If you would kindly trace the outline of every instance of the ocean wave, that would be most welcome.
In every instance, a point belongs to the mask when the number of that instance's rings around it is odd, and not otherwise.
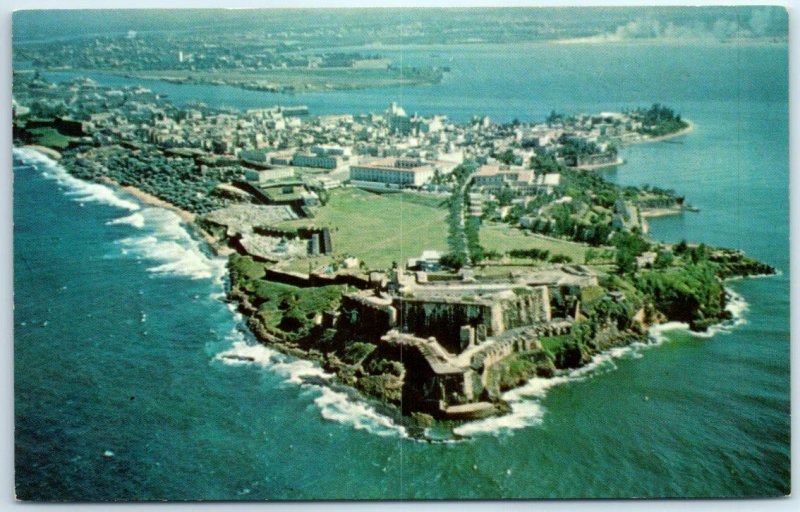
[[[106,225],[129,225],[141,229],[145,226],[145,220],[144,216],[137,212],[133,213],[133,214],[106,222]]]
[[[61,186],[67,188],[66,195],[78,202],[95,202],[131,211],[136,211],[140,209],[140,205],[131,200],[125,199],[108,186],[96,183],[87,182],[74,177],[54,160],[34,150],[26,148],[13,148],[13,156],[24,163],[36,166],[46,178],[54,180]]]
[[[201,243],[192,237],[186,229],[180,217],[172,211],[159,208],[146,208],[140,212],[140,218],[132,218],[137,214],[121,219],[115,219],[113,223],[129,223],[138,227],[146,225],[153,227],[152,232],[125,238],[117,242],[122,248],[123,254],[131,254],[154,261],[159,263],[147,269],[150,273],[188,277],[195,279],[212,279],[221,280],[226,272],[226,259],[211,257],[203,251]]]
[[[405,429],[401,426],[397,425],[389,418],[379,413],[367,403],[347,393],[334,389],[325,383],[332,379],[333,375],[326,372],[313,362],[292,358],[260,344],[254,344],[240,339],[234,341],[231,348],[217,354],[215,359],[227,365],[255,365],[276,373],[285,378],[284,382],[294,384],[317,393],[314,403],[318,408],[322,417],[327,420],[350,426],[357,430],[362,430],[381,436],[394,436],[407,437]]]
[[[654,343],[661,344],[668,340],[666,333],[677,330],[688,331],[690,327],[688,323],[672,321],[674,322],[668,322],[650,327],[647,333],[654,342]]]
[[[729,288],[724,289],[728,295],[729,299],[726,305],[726,310],[732,314],[732,323],[734,327],[748,323],[744,315],[749,310],[749,305],[742,295]]]
[[[117,242],[122,246],[121,253],[155,261],[159,263],[147,270],[155,274],[181,276],[197,279],[212,279],[221,280],[226,272],[226,261],[222,258],[214,258],[207,255],[201,248],[201,243],[194,239],[186,229],[181,218],[173,212],[165,209],[152,207],[144,208],[132,200],[124,199],[114,190],[106,185],[86,182],[72,176],[54,160],[34,150],[27,148],[13,148],[14,158],[27,164],[37,166],[46,178],[54,180],[60,185],[66,188],[66,195],[81,203],[90,201],[105,204],[127,210],[134,213],[126,216],[108,221],[106,225],[115,225],[126,224],[142,230],[147,226],[152,228],[151,232],[123,239]]]
[[[348,395],[325,386],[316,386],[322,394],[313,401],[319,407],[322,417],[328,420],[351,426],[357,430],[364,430],[370,433],[385,437],[392,436],[407,437],[406,432],[404,428],[396,424],[389,418],[378,413],[365,402],[352,398]]]

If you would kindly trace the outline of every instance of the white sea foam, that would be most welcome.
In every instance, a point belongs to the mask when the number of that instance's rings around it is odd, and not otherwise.
[[[105,223],[108,225],[129,225],[141,229],[145,226],[145,217],[140,213],[136,212],[132,214],[124,217],[123,217],[112,220]]]
[[[42,154],[27,148],[14,148],[14,157],[30,165],[34,165],[42,169],[45,177],[53,180],[67,189],[66,194],[79,202],[89,201],[101,203],[125,209],[135,213],[106,222],[110,225],[126,224],[142,230],[147,226],[152,227],[152,232],[119,240],[122,255],[132,255],[154,261],[158,264],[147,269],[154,274],[185,276],[195,279],[222,278],[225,273],[225,259],[210,257],[202,251],[200,242],[192,238],[186,229],[181,218],[173,212],[165,209],[151,207],[143,208],[134,201],[125,199],[108,186],[83,181],[72,176],[55,161]]]
[[[171,211],[159,208],[151,207],[140,211],[141,219],[126,218],[126,222],[152,226],[153,232],[122,239],[118,243],[123,254],[129,254],[155,261],[157,265],[147,268],[148,271],[157,274],[183,276],[195,279],[220,279],[225,275],[226,261],[222,258],[212,257],[203,252],[200,242],[191,237],[178,215]],[[123,222],[122,218],[111,222]]]
[[[320,412],[323,418],[351,426],[358,430],[365,430],[370,433],[382,436],[398,436],[405,437],[406,433],[404,428],[393,423],[391,419],[378,413],[371,407],[363,401],[353,399],[345,393],[336,391],[326,386],[316,386],[322,394],[313,401],[320,408]]]
[[[26,148],[13,148],[13,155],[27,164],[33,165],[42,170],[42,175],[56,182],[67,189],[66,195],[78,202],[96,202],[132,211],[140,210],[140,205],[131,200],[125,199],[119,195],[111,188],[102,184],[86,182],[72,176],[54,160],[34,150]]]
[[[668,322],[666,323],[660,324],[650,327],[648,331],[648,334],[655,344],[660,344],[667,341],[666,333],[671,331],[682,330],[689,330],[689,324],[682,322]]]
[[[397,435],[406,436],[405,429],[393,423],[391,419],[378,413],[370,405],[343,392],[333,389],[323,383],[333,377],[313,362],[291,358],[279,352],[260,344],[251,344],[242,339],[234,341],[231,348],[216,355],[216,359],[228,365],[256,365],[272,371],[285,378],[284,382],[295,384],[319,394],[314,400],[323,418],[383,436]]]
[[[729,299],[726,306],[726,310],[730,312],[732,316],[732,322],[733,326],[738,326],[747,323],[745,316],[745,314],[749,308],[749,305],[746,301],[743,296],[726,287],[726,289]]]
[[[64,170],[64,176],[56,176],[56,180],[61,184],[70,188],[66,193],[67,196],[72,197],[79,202],[96,202],[133,211],[139,210],[140,206],[133,201],[121,198],[116,192],[107,186],[95,183],[87,183],[70,176]]]
[[[462,424],[453,430],[455,434],[463,436],[473,436],[479,434],[493,434],[512,431],[541,424],[546,410],[541,402],[550,388],[576,379],[567,375],[550,378],[535,377],[522,386],[504,393],[501,397],[511,406],[511,412],[505,415],[492,417]]]

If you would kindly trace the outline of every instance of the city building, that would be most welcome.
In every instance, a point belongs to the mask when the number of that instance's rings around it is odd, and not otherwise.
[[[292,158],[292,165],[300,167],[304,167],[328,169],[335,169],[339,164],[340,157],[334,156],[320,155],[315,153],[297,152]]]
[[[512,167],[500,164],[484,164],[472,175],[473,185],[489,190],[498,190],[506,186],[517,189],[525,188],[533,183],[534,175],[533,171],[517,167]]]
[[[437,171],[442,174],[448,174],[453,170],[455,164],[444,162],[427,162],[419,159],[403,158],[384,158],[367,163],[355,164],[350,166],[350,179],[354,181],[378,183],[389,185],[418,187],[423,185],[433,177]]]
[[[294,177],[294,170],[289,167],[277,167],[265,166],[261,168],[245,168],[244,170],[245,178],[249,181],[258,183],[262,183],[283,178]]]

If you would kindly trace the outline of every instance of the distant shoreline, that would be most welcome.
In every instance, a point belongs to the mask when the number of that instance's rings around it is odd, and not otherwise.
[[[157,81],[178,85],[224,86],[247,90],[289,95],[304,93],[337,92],[376,88],[411,87],[433,85],[442,82],[444,71],[437,68],[428,69],[424,75],[404,74],[402,70],[391,68],[372,70],[364,70],[356,68],[319,68],[314,70],[321,75],[301,79],[295,75],[304,69],[292,68],[273,70],[265,70],[261,73],[221,72],[186,72],[169,69],[163,70],[137,71],[126,69],[108,69],[45,67],[40,70],[46,73],[72,73],[80,76],[101,75],[132,80]],[[343,73],[356,73],[366,71],[383,71],[385,75],[356,77],[349,83],[344,83],[339,76]]]
[[[688,134],[693,131],[695,127],[694,123],[687,119],[682,120],[688,124],[685,128],[672,133],[653,137],[644,135],[639,139],[626,142],[626,144],[641,144],[663,141]],[[595,164],[589,164],[572,167],[569,169],[583,171],[594,171],[603,170],[607,168],[615,167],[626,164],[625,160],[620,157],[613,162],[607,162]]]
[[[610,167],[614,167],[619,166],[625,164],[624,159],[618,157],[615,161],[611,162],[607,162],[595,164],[585,164],[569,168],[571,169],[585,171],[589,171],[602,169]]]

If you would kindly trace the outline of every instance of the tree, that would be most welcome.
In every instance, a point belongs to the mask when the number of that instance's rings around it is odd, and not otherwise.
[[[564,115],[559,113],[558,114],[555,110],[551,110],[551,113],[547,116],[546,120],[545,120],[548,125],[552,125],[557,123],[564,119]]]
[[[618,249],[616,255],[615,262],[617,266],[617,270],[619,274],[626,274],[633,273],[636,269],[636,255],[631,252],[630,250]]]
[[[653,266],[657,269],[663,269],[668,267],[672,265],[674,258],[672,252],[665,250],[663,250],[658,253]]]
[[[440,263],[444,266],[450,268],[457,271],[464,267],[467,263],[466,258],[464,254],[459,252],[460,253],[448,253],[444,255],[440,259]]]
[[[550,257],[550,262],[553,263],[570,263],[572,262],[572,258],[570,256],[559,254],[555,254]]]
[[[497,156],[497,160],[507,165],[510,165],[514,164],[517,158],[513,150],[512,149],[508,149]]]
[[[499,190],[496,196],[500,207],[507,206],[511,204],[513,199],[516,195],[514,193],[509,187],[505,186]]]
[[[544,153],[531,157],[530,168],[534,170],[538,174],[558,173],[561,169],[561,167],[552,154],[548,153]]]

